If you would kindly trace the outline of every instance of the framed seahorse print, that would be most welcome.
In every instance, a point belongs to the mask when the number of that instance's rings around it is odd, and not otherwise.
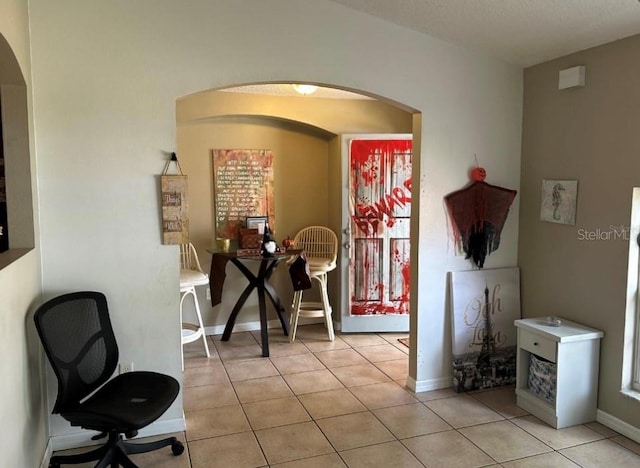
[[[578,186],[578,180],[559,180],[543,179],[542,184],[541,203],[540,220],[560,224],[576,225],[577,192]]]

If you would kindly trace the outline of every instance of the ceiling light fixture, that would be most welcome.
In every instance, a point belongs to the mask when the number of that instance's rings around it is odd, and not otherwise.
[[[302,95],[308,95],[312,94],[317,91],[318,87],[318,86],[306,84],[292,84],[293,89],[298,93]]]

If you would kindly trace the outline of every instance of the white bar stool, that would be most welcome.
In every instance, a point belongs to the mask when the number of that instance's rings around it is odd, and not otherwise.
[[[196,251],[193,244],[180,244],[180,291],[181,295],[180,302],[181,340],[182,365],[184,371],[184,353],[183,348],[185,344],[190,343],[202,338],[207,358],[209,358],[210,354],[195,287],[209,284],[209,276],[203,272],[198,259]],[[185,299],[188,295],[192,296],[195,308],[197,324],[183,321],[183,304]]]
[[[302,249],[306,258],[312,285],[316,282],[319,286],[320,302],[303,300],[303,290],[294,291],[292,309],[290,319],[290,343],[295,340],[299,317],[308,318],[323,317],[327,329],[329,340],[333,342],[335,338],[332,320],[332,308],[330,304],[327,289],[327,273],[335,269],[337,256],[338,240],[334,232],[327,227],[319,226],[311,226],[301,230],[295,237],[293,243],[294,249]]]

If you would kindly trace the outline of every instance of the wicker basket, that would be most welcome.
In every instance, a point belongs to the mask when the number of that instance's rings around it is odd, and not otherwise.
[[[530,391],[543,400],[550,404],[555,404],[556,392],[557,369],[556,364],[533,354],[530,354],[530,358],[528,378],[528,387]]]

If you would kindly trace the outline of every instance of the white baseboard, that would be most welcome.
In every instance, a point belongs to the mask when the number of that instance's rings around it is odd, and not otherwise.
[[[104,444],[104,439],[96,441],[90,439],[92,436],[97,434],[97,432],[84,430],[77,432],[50,437],[47,449],[50,458],[52,452],[60,450]],[[185,420],[184,417],[174,419],[157,421],[139,431],[138,438],[181,432],[185,430],[186,426]],[[47,462],[44,466],[48,466],[48,458]]]
[[[233,330],[234,333],[250,331],[260,331],[260,321],[253,321],[251,322],[235,323]],[[221,335],[224,331],[226,324],[221,325],[211,326],[205,327],[205,335]],[[303,325],[320,323],[324,323],[322,318],[317,319],[313,318],[311,319],[300,319],[299,325]],[[269,329],[276,328],[281,328],[281,324],[278,319],[268,320],[267,326]]]
[[[452,377],[445,377],[441,378],[417,381],[409,376],[407,379],[406,384],[409,389],[416,393],[428,391],[437,390],[445,388],[451,388],[453,385],[453,381]]]
[[[640,429],[625,422],[603,411],[598,409],[596,416],[596,421],[623,435],[637,443],[640,443]]]

